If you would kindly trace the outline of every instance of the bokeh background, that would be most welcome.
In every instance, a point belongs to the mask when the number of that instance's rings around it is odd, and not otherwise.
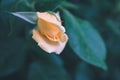
[[[120,80],[120,24],[120,0],[0,0],[0,80]],[[70,36],[69,41],[66,46],[64,50],[60,55],[56,55],[55,53],[49,54],[45,52],[38,47],[36,42],[31,38],[32,34],[31,32],[33,28],[34,30],[35,25],[28,22],[20,18],[10,14],[12,12],[18,12],[20,11],[25,12],[30,11],[34,12],[39,11],[43,12],[44,11],[49,11],[47,10],[57,12],[55,11],[60,11],[63,22],[64,27],[65,26],[68,36]],[[82,43],[86,45],[91,45],[92,46],[87,46],[90,50],[91,51],[86,51],[86,46],[85,47]],[[86,42],[84,41],[88,41],[88,43]],[[74,43],[77,42],[78,44]],[[97,49],[97,52],[93,52],[96,51]],[[102,49],[101,47],[102,44]],[[78,49],[75,48],[80,48]]]

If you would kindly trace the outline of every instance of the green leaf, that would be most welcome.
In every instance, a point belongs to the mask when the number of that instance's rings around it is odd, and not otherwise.
[[[4,10],[7,11],[16,12],[20,11],[18,12],[25,11],[42,11],[40,12],[47,11],[53,11],[59,7],[62,3],[62,2],[66,0],[13,0],[9,1],[5,0],[2,0],[1,4],[0,8],[1,7],[4,12]]]
[[[8,34],[10,30],[8,29],[10,29],[9,26],[8,15],[2,14],[0,14],[0,18],[1,16],[0,21],[1,26],[0,29],[0,77],[3,76],[9,75],[10,74],[14,72],[20,68],[23,64],[25,59],[25,54],[26,56],[25,51],[25,43],[24,39],[19,38],[21,37],[16,37],[10,36],[9,38]]]
[[[106,20],[106,23],[109,28],[117,35],[120,35],[120,28],[119,30],[120,24],[118,20],[118,22],[116,21],[111,20],[113,19],[110,19]]]
[[[61,5],[62,7],[72,9],[79,9],[79,6],[73,3],[66,1],[64,1]]]
[[[25,59],[25,48],[24,41],[19,38],[11,38],[10,37],[6,38],[6,39],[1,41],[0,44],[1,44],[0,47],[1,48],[0,53],[0,76],[4,76],[12,73],[19,69],[23,64]]]
[[[37,55],[33,54],[35,55],[31,57],[34,58],[34,62],[32,63],[31,63],[28,74],[28,80],[71,80],[69,79],[68,79],[68,75],[65,70],[63,66],[63,63],[62,65],[58,63],[60,62],[59,61],[55,61],[56,59],[52,56],[54,55],[50,54],[42,52],[42,53],[39,54],[38,52],[39,55]]]
[[[53,11],[59,7],[62,3],[63,2],[66,0],[40,0],[42,1],[37,0],[35,7],[37,11]]]
[[[1,3],[1,7],[3,11],[7,11],[16,12],[21,11],[19,12],[24,11],[35,11],[35,1],[31,0],[33,1],[29,0],[9,0],[11,1],[6,0],[2,0]]]
[[[11,13],[15,16],[16,16],[32,24],[36,24],[37,22],[37,16],[36,12],[15,12]]]
[[[9,24],[10,28],[9,36],[12,35],[18,36],[19,35],[24,34],[20,37],[26,38],[25,37],[31,34],[31,32],[30,32],[33,28],[35,25],[34,24],[37,22],[35,21],[36,17],[35,19],[36,15],[34,12],[29,13],[31,14],[27,13],[24,13],[23,11],[23,13],[21,16],[21,14],[15,14],[16,16],[9,14],[7,15],[9,15],[9,19],[7,20],[9,20]],[[34,25],[30,24],[30,21],[32,23],[35,23],[33,24]],[[30,15],[27,15],[28,14]],[[19,17],[16,17],[17,16]]]
[[[98,33],[89,22],[79,19],[78,19],[75,17],[68,11],[64,9],[63,10],[63,19],[64,19],[67,32],[67,33],[69,37],[69,43],[74,52],[82,59],[87,62],[96,66],[103,68],[105,71],[107,68],[107,67],[104,61],[106,57],[106,49],[104,44],[103,41]]]
[[[92,79],[93,74],[94,76],[93,71],[90,67],[86,62],[82,61],[83,62],[79,62],[76,68],[75,75],[75,80],[80,80],[80,79],[84,80],[88,80]]]

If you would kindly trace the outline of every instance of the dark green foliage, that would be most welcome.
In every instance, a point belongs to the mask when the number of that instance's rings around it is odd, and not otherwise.
[[[106,49],[104,44],[102,40],[98,34],[95,30],[96,29],[93,29],[92,25],[86,21],[75,18],[71,13],[66,10],[63,10],[64,14],[63,15],[64,21],[65,19],[65,24],[67,31],[67,32],[69,36],[69,43],[72,48],[77,55],[84,60],[99,67],[101,67],[106,70],[107,68],[106,69],[106,64],[104,62],[106,55]]]
[[[55,9],[59,7],[62,3],[62,2],[66,0],[40,0],[42,1],[37,0],[35,7],[37,11],[47,11],[52,10],[50,11],[55,11]]]
[[[25,52],[25,43],[24,39],[21,38],[17,36],[18,37],[10,36],[8,35],[10,31],[9,23],[8,18],[9,17],[5,15],[7,14],[1,14],[0,17],[1,17],[0,20],[0,24],[2,24],[0,27],[0,49],[1,47],[0,52],[0,77],[3,76],[8,75],[14,72],[22,66],[24,62],[26,53]]]
[[[49,55],[45,55],[48,53],[44,53],[43,55],[43,53],[38,56],[41,56],[37,58],[40,58],[36,61],[30,64],[30,66],[28,74],[28,80],[41,80],[39,79],[44,80],[70,80],[68,77],[68,76],[63,66],[63,64],[59,64],[59,62],[58,61],[54,61],[55,59],[55,58],[51,56],[54,56],[54,54],[52,55],[53,54]],[[55,57],[59,59],[59,57],[55,56]],[[35,56],[34,58],[36,58]]]
[[[0,0],[0,80],[120,80],[120,66],[119,62],[120,58],[120,0]],[[35,11],[42,11],[40,12],[49,11],[59,11],[62,19],[63,25],[66,29],[66,32],[69,37],[69,40],[64,50],[60,55],[56,55],[55,53],[49,54],[43,51],[32,38],[32,29],[36,28],[36,21],[37,17]],[[29,13],[23,13],[27,11]]]

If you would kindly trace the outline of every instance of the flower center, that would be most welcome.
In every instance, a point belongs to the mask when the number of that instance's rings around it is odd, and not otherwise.
[[[52,23],[50,23],[42,19],[38,19],[38,24],[39,32],[44,35],[50,40],[53,41],[62,41],[63,43],[64,39],[64,35],[62,34],[64,34],[60,28],[56,25]]]

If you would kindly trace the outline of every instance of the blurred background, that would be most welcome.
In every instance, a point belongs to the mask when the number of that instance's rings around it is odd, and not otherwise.
[[[0,0],[0,80],[120,80],[120,25],[120,0]],[[67,24],[67,26],[70,22],[70,20],[75,23],[72,23],[74,24],[78,24],[74,22],[72,15],[79,19],[87,21],[92,27],[91,29],[91,26],[87,29],[84,30],[86,31],[80,30],[86,33],[93,28],[97,31],[97,33],[93,31],[89,32],[90,33],[88,36],[85,36],[85,41],[87,41],[87,39],[91,39],[93,50],[94,52],[94,50],[98,49],[98,53],[92,54],[94,55],[96,54],[100,60],[103,58],[99,57],[102,53],[104,56],[104,61],[109,69],[104,70],[106,69],[100,65],[99,67],[99,62],[91,62],[94,57],[93,57],[88,60],[87,57],[89,57],[89,52],[82,53],[73,48],[76,46],[82,48],[86,51],[84,48],[74,44],[74,43],[76,39],[76,42],[80,43],[81,38],[78,38],[83,34],[77,35],[76,36],[73,30],[73,32],[69,31],[73,28],[72,26],[69,30],[65,25],[68,36],[70,36],[69,40],[70,40],[67,44],[64,50],[60,55],[56,55],[55,53],[49,54],[45,52],[38,47],[36,42],[30,37],[32,36],[31,32],[35,25],[25,21],[24,20],[14,16],[9,13],[11,12],[28,11],[32,11],[34,12],[39,11],[43,12],[44,11],[55,11],[60,10],[63,21],[63,25]],[[98,40],[96,45],[92,39],[92,35],[95,39],[99,37],[93,35],[98,34],[101,40]],[[102,51],[103,49],[98,47],[97,49],[97,43],[98,44],[103,44],[106,51]],[[84,41],[82,42],[89,45],[91,43],[85,43]],[[87,26],[86,22],[83,26]],[[84,54],[88,55],[84,57],[83,56]],[[62,8],[64,10],[61,10],[61,6]],[[66,17],[64,17],[68,15],[70,16]],[[80,28],[78,29],[83,29],[84,28]],[[89,35],[90,35],[90,38],[88,38]],[[73,39],[74,37],[75,35],[75,39]],[[71,43],[73,40],[73,44]],[[80,24],[82,24],[82,21],[81,22]],[[79,34],[79,30],[78,31]]]

